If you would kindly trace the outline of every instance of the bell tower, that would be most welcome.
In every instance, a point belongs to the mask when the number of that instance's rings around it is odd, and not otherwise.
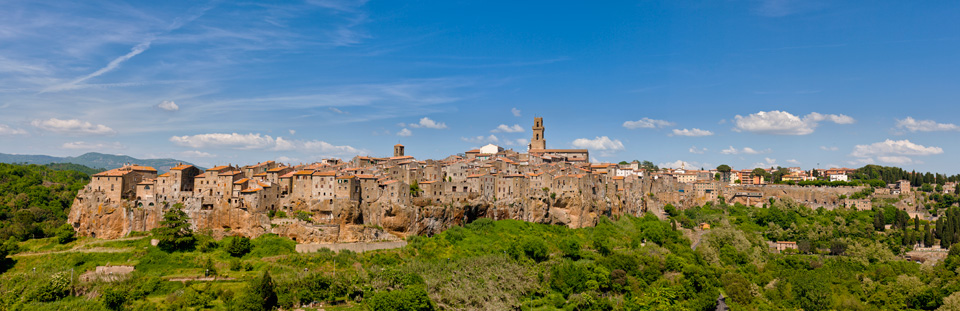
[[[532,129],[533,135],[530,144],[529,149],[546,149],[546,146],[544,134],[545,129],[543,125],[543,117],[535,117],[534,122]]]
[[[400,157],[404,156],[404,146],[401,144],[396,144],[394,147],[394,157]]]

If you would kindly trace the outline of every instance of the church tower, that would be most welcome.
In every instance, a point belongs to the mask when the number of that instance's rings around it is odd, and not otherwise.
[[[396,144],[394,147],[394,157],[400,157],[404,156],[404,146],[401,144]]]
[[[543,117],[535,117],[534,124],[532,128],[533,134],[530,144],[529,149],[546,149],[546,146],[544,134]]]

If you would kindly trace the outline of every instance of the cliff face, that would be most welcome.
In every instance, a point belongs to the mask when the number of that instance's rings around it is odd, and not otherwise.
[[[749,188],[743,187],[721,189],[719,193],[699,197],[679,183],[668,181],[645,181],[622,189],[600,187],[590,193],[569,193],[550,196],[544,194],[490,202],[477,199],[467,199],[443,204],[405,205],[377,202],[325,201],[280,198],[278,208],[292,217],[269,219],[267,209],[249,209],[227,198],[214,198],[188,193],[175,198],[189,217],[194,230],[209,233],[215,236],[238,235],[255,237],[268,232],[291,238],[300,243],[360,242],[397,240],[408,235],[429,235],[438,233],[452,226],[462,225],[480,218],[511,219],[540,223],[563,225],[573,228],[592,226],[603,216],[614,217],[621,215],[639,216],[648,211],[662,217],[664,204],[672,204],[681,208],[696,205],[722,197],[731,203],[761,204],[770,198],[790,198],[797,202],[829,207],[837,206],[839,194],[850,194],[860,189],[848,188],[780,187],[774,186]],[[99,192],[86,189],[80,191],[67,218],[80,235],[109,239],[120,238],[134,231],[148,231],[158,226],[165,211],[173,207],[174,202],[122,201],[110,202]],[[746,199],[737,195],[751,192],[755,196]]]

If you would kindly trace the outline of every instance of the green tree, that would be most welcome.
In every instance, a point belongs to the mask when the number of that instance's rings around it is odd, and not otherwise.
[[[935,244],[934,236],[931,230],[930,225],[929,223],[928,223],[924,225],[924,246],[927,247],[931,247]]]
[[[181,251],[188,251],[194,248],[196,240],[190,227],[189,218],[182,210],[182,204],[178,203],[164,214],[164,219],[160,222],[160,226],[152,230],[154,235],[159,240],[158,247],[166,252]]]
[[[724,173],[728,173],[732,171],[732,169],[729,165],[723,164],[721,164],[716,168],[718,172]]]
[[[877,231],[884,231],[885,227],[885,219],[882,210],[876,209],[875,208],[874,223],[873,221],[874,229]]]
[[[58,228],[56,236],[58,244],[64,244],[69,243],[75,240],[75,232],[72,226],[65,223]]]
[[[580,257],[581,247],[580,242],[576,239],[572,237],[569,237],[562,240],[559,245],[560,250],[563,252],[564,256],[572,259],[573,260],[578,260]]]
[[[261,276],[251,280],[247,285],[244,292],[234,298],[232,305],[227,309],[250,311],[261,311],[272,310],[278,306],[278,297],[275,288],[275,284],[268,271],[264,271]]]
[[[251,242],[249,238],[242,236],[235,236],[230,238],[230,239],[226,246],[226,250],[231,256],[236,257],[241,257],[250,252],[252,248]]]

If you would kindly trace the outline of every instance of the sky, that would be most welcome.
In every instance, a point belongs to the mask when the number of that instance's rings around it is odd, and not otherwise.
[[[81,1],[76,3],[4,0],[0,23],[0,153],[74,156],[93,151],[145,158],[172,157],[205,166],[277,160],[295,165],[330,157],[349,159],[356,155],[391,156],[393,144],[404,143],[407,154],[422,159],[438,159],[492,143],[523,152],[529,142],[534,117],[543,117],[548,148],[588,148],[593,162],[648,160],[665,167],[711,168],[724,163],[739,169],[776,166],[805,168],[850,167],[876,164],[953,174],[960,173],[960,120],[960,33],[960,2],[856,1],[729,0],[725,1],[609,1],[605,2],[537,1],[366,1],[334,0],[247,2],[155,1]]]

